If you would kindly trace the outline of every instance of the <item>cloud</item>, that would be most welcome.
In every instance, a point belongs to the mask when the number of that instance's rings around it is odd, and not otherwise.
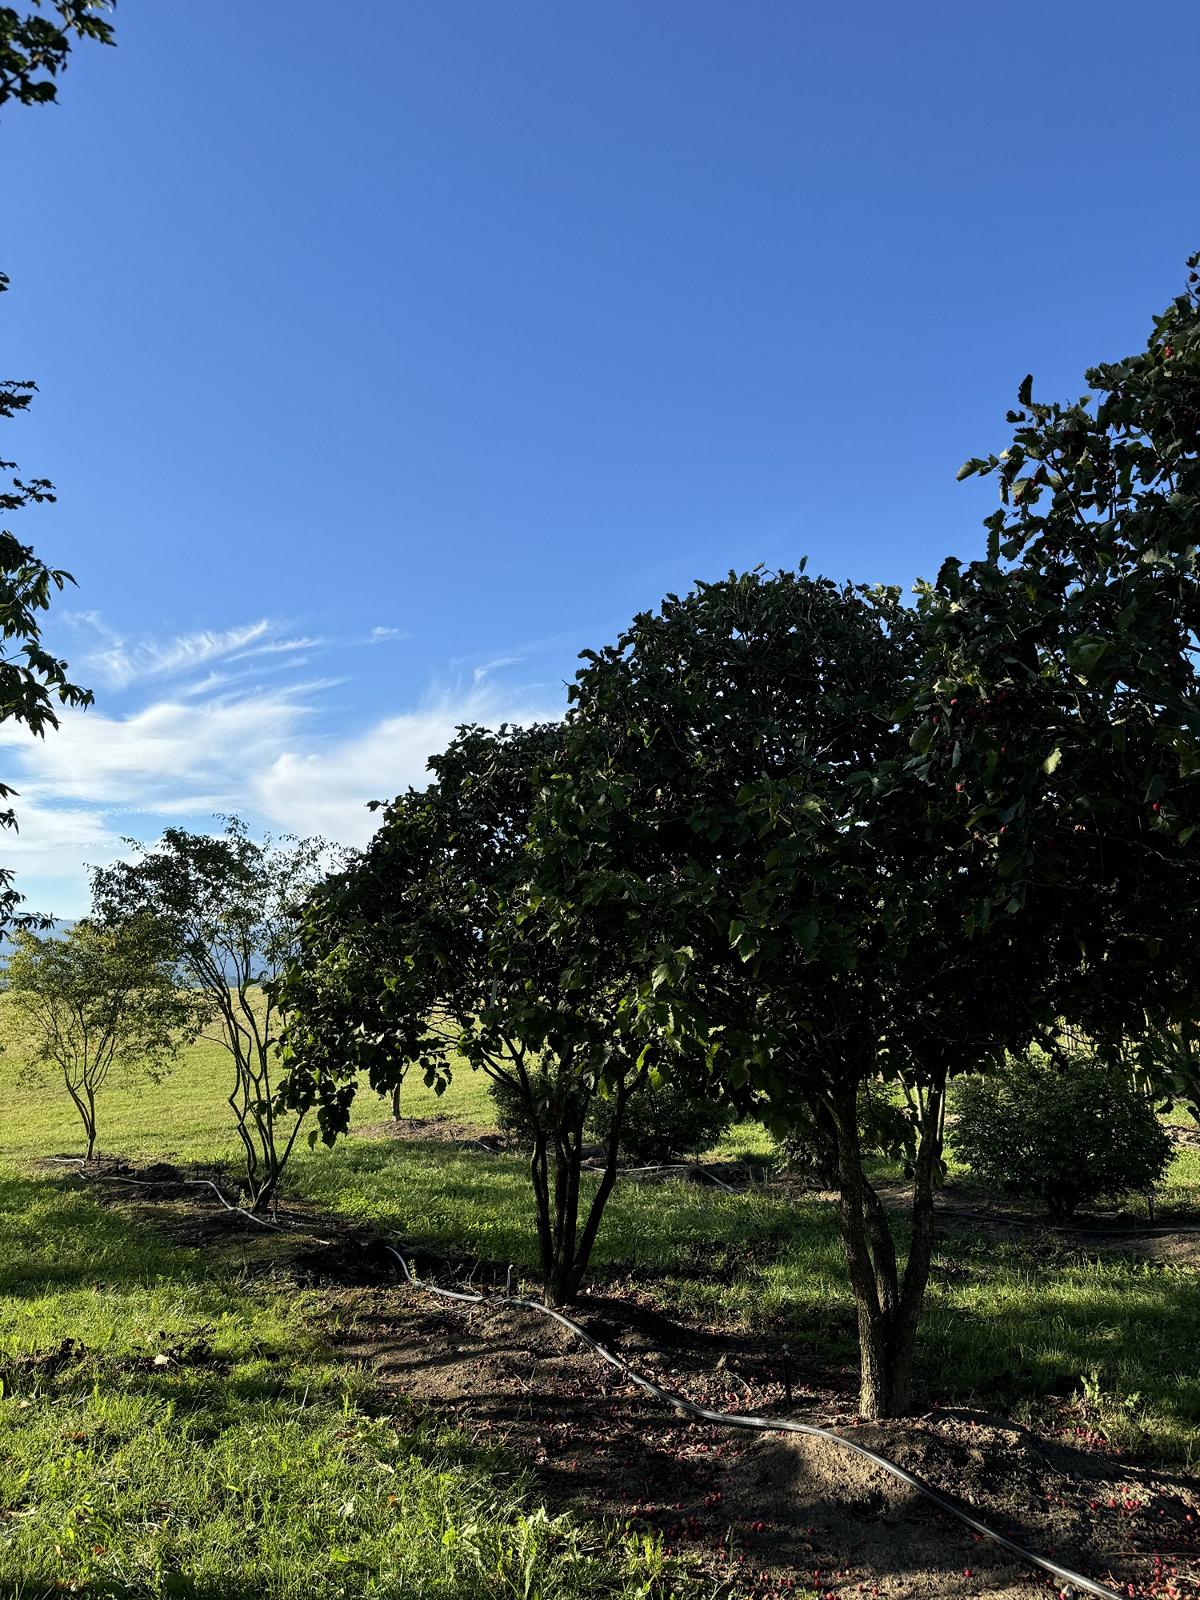
[[[87,867],[108,865],[128,852],[123,839],[103,814],[81,808],[39,805],[23,795],[17,799],[19,831],[5,830],[0,837],[0,860],[16,873],[15,886],[26,898],[24,910],[77,917],[88,907]]]
[[[502,721],[519,725],[558,719],[563,707],[531,696],[504,697],[487,687],[464,693],[443,692],[424,707],[382,719],[359,735],[285,750],[254,780],[254,808],[278,826],[299,834],[320,834],[343,844],[364,845],[377,826],[377,817],[365,808],[370,800],[390,799],[410,787],[421,788],[428,783],[427,759],[447,745],[457,727],[470,722],[495,727]]]
[[[63,713],[58,731],[34,743],[17,724],[0,724],[0,746],[12,748],[21,772],[16,785],[29,799],[62,800],[103,808],[134,806],[167,814],[226,807],[241,801],[256,761],[270,760],[287,745],[301,723],[311,715],[320,684],[301,685],[206,701],[181,698],[158,701],[124,717],[108,716],[95,710]]]
[[[205,827],[214,812],[237,812],[251,824],[361,846],[377,825],[366,804],[427,783],[427,762],[464,722],[490,725],[550,720],[562,715],[561,692],[554,686],[501,687],[477,672],[473,683],[431,692],[420,703],[348,733],[329,731],[325,693],[344,679],[329,678],[264,685],[263,677],[285,664],[271,663],[252,673],[215,670],[123,715],[67,709],[58,730],[39,741],[14,722],[0,723],[0,765],[16,789],[20,835],[0,835],[0,859],[18,870],[18,885],[32,904],[68,917],[83,913],[88,899],[85,864],[102,865],[124,854],[123,834],[151,840],[170,822]],[[207,636],[229,641],[237,630]]]
[[[342,638],[290,633],[283,622],[266,618],[222,630],[206,629],[166,637],[146,636],[130,641],[113,629],[97,611],[85,610],[66,614],[63,619],[73,629],[86,629],[95,634],[103,644],[82,656],[82,674],[98,678],[106,687],[117,690],[189,673],[218,663],[262,662],[267,657],[286,657],[281,669],[301,665],[307,653],[399,640],[407,636],[397,627],[376,626],[364,635]],[[280,670],[264,663],[261,671]]]
[[[522,658],[518,656],[503,656],[490,661],[475,668],[473,674],[473,681],[477,684],[481,683],[492,674],[508,666],[520,664]]]
[[[99,865],[117,858],[124,848],[121,835],[110,826],[104,815],[88,809],[39,805],[22,796],[18,801],[19,830],[5,830],[0,840],[5,865],[24,871],[58,871],[65,857]]]
[[[105,628],[92,613],[88,618],[109,641],[107,648],[93,652],[85,658],[85,666],[114,688],[123,688],[133,683],[173,675],[246,650],[247,646],[266,640],[273,626],[267,619],[222,631],[204,630],[163,640],[150,638],[128,643]]]

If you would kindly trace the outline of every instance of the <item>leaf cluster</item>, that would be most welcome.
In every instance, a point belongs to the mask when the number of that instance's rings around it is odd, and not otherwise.
[[[57,78],[65,70],[74,38],[89,39],[111,46],[115,41],[112,25],[103,16],[112,9],[111,0],[53,0],[44,12],[40,0],[34,0],[35,10],[22,13],[12,6],[0,6],[0,105],[11,99],[25,106],[53,103],[57,97]]]
[[[1200,599],[1197,583],[1200,508],[1200,258],[1192,257],[1187,289],[1156,321],[1145,351],[1087,373],[1094,392],[1069,405],[1035,401],[1031,377],[1021,385],[1011,446],[962,468],[997,481],[1002,505],[988,518],[987,556],[966,566],[951,560],[920,595],[925,655],[913,748],[921,777],[956,794],[962,838],[992,854],[991,882],[969,916],[968,931],[1019,915],[1062,982],[1049,1008],[1108,1038],[1137,1027],[1145,1009],[1169,1018],[1193,1006],[1186,975],[1200,957],[1200,866],[1192,842],[1200,814],[1200,707],[1196,671]]]
[[[409,790],[382,809],[381,826],[363,855],[326,882],[307,904],[298,957],[286,972],[279,994],[290,1015],[286,1045],[289,1104],[316,1106],[322,1135],[330,1141],[346,1127],[356,1079],[361,1073],[375,1090],[389,1091],[414,1067],[431,1087],[444,1085],[456,1062],[496,1075],[521,1075],[525,1059],[552,1058],[589,1090],[616,1066],[629,1066],[620,1052],[618,1014],[627,989],[628,956],[621,943],[555,935],[535,914],[537,895],[531,874],[530,821],[542,784],[564,756],[563,728],[555,724],[490,731],[467,725],[430,765],[433,780],[425,791]]]

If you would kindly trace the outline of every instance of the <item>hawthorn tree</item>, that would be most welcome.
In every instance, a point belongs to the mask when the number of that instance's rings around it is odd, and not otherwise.
[[[1022,954],[1002,929],[986,942],[964,937],[964,916],[986,886],[987,861],[962,844],[953,809],[911,771],[909,708],[917,693],[918,619],[893,590],[842,586],[798,573],[754,571],[668,598],[658,614],[642,614],[610,648],[589,653],[573,688],[568,737],[578,748],[546,786],[535,825],[540,917],[562,945],[614,942],[626,951],[634,982],[618,1015],[626,1029],[665,1050],[682,1043],[702,1052],[709,1073],[737,1090],[749,1083],[777,1128],[802,1124],[822,1143],[838,1176],[841,1233],[857,1308],[864,1415],[889,1415],[907,1406],[914,1341],[929,1273],[948,1075],[983,1063],[1029,1023],[1021,1001],[1012,999]],[[907,1251],[865,1169],[861,1118],[871,1083],[894,1086],[905,1109],[891,1115],[913,1184]]]
[[[262,1209],[274,1196],[298,1134],[302,1118],[280,1118],[274,1071],[283,1023],[275,984],[296,949],[300,906],[330,860],[330,848],[319,839],[253,840],[238,818],[228,818],[223,835],[207,836],[169,828],[154,846],[137,846],[137,858],[93,872],[93,898],[98,918],[119,927],[138,916],[149,916],[164,930],[178,977],[204,1004],[204,1033],[228,1052],[234,1072],[228,1098],[245,1161],[245,1186],[251,1208]]]
[[[54,593],[72,581],[69,573],[49,566],[5,527],[0,536],[0,720],[15,719],[39,736],[58,725],[53,703],[79,707],[91,703],[93,696],[70,680],[66,663],[45,650],[41,640],[41,614],[48,610]],[[113,43],[112,28],[100,13],[112,8],[95,0],[54,0],[47,13],[39,9],[22,13],[9,6],[0,7],[0,107],[10,101],[27,106],[51,103],[57,98],[57,78],[65,68],[74,38],[89,38],[105,44]],[[42,478],[19,478],[15,461],[0,460],[0,513],[5,514],[54,500],[53,486]],[[23,898],[14,887],[12,869],[0,867],[0,924],[48,927],[48,919],[15,912]],[[27,410],[37,386],[29,380],[0,380],[0,420],[11,420]],[[14,830],[18,825],[13,808],[0,810],[0,826]],[[0,781],[0,802],[17,792]],[[9,278],[0,271],[0,294],[9,288]]]
[[[531,1140],[530,1168],[545,1294],[554,1305],[571,1301],[580,1289],[616,1175],[623,1108],[652,1066],[652,1052],[634,1056],[624,1050],[617,1014],[629,990],[624,946],[610,940],[556,940],[532,915],[528,826],[541,772],[555,770],[562,756],[562,728],[547,726],[462,729],[446,751],[429,762],[435,780],[423,791],[410,790],[385,808],[379,829],[362,857],[315,892],[307,908],[300,958],[289,968],[281,991],[289,1011],[287,1103],[303,1109],[313,1105],[327,1143],[345,1130],[360,1074],[379,1092],[388,1092],[414,1066],[440,1091],[459,1060],[500,1084],[525,1107]],[[582,1164],[587,1111],[598,1093],[611,1095],[612,1113],[599,1182],[590,1200],[584,1194]]]
[[[166,1071],[182,1045],[195,1035],[203,1021],[195,997],[178,988],[165,931],[150,918],[140,917],[107,928],[81,919],[62,936],[40,937],[26,930],[18,931],[4,973],[4,985],[15,1004],[18,1020],[30,1037],[34,1065],[55,1068],[79,1116],[85,1136],[88,1161],[96,1154],[97,1098],[114,1073],[134,1082],[139,1074],[156,1082]]]

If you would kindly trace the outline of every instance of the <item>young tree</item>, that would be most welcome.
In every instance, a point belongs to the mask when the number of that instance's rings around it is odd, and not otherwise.
[[[917,620],[891,590],[867,590],[792,573],[752,572],[666,599],[659,614],[640,615],[612,647],[589,653],[574,686],[569,737],[578,747],[547,791],[536,829],[540,916],[563,945],[619,941],[636,979],[618,1015],[664,1049],[684,1039],[705,1051],[709,1071],[736,1089],[750,1082],[778,1128],[802,1121],[822,1142],[838,1175],[842,1237],[858,1312],[864,1415],[887,1415],[907,1407],[915,1335],[929,1273],[947,1077],[987,1060],[1025,1021],[1016,981],[1020,952],[1002,937],[972,942],[963,936],[963,918],[982,888],[978,856],[920,782],[908,781],[911,727],[904,712],[916,689]],[[887,1210],[867,1178],[860,1132],[861,1089],[875,1079],[899,1086],[911,1109],[902,1120],[913,1192],[906,1260]]]
[[[252,840],[240,820],[229,818],[223,836],[204,836],[170,828],[153,847],[138,846],[138,858],[94,872],[93,893],[98,916],[119,926],[133,916],[148,915],[167,930],[179,979],[205,1001],[207,1034],[228,1051],[234,1070],[228,1099],[245,1159],[245,1184],[251,1207],[258,1210],[273,1198],[300,1128],[299,1117],[280,1123],[273,1072],[283,1021],[274,985],[296,949],[299,907],[331,857],[329,847],[319,840]]]
[[[73,706],[90,705],[93,695],[69,681],[67,664],[48,653],[41,644],[40,614],[48,610],[53,593],[73,581],[65,571],[47,566],[6,528],[0,534],[0,720],[16,719],[38,736],[58,725],[53,702]],[[14,7],[0,7],[0,107],[9,101],[28,106],[53,102],[57,93],[56,80],[67,64],[73,36],[112,44],[112,28],[99,13],[110,8],[95,0],[54,0],[48,15],[40,10],[19,13]],[[0,460],[0,474],[11,475],[0,489],[0,514],[55,500],[52,485],[44,479],[21,480],[12,461]],[[15,913],[23,897],[14,888],[12,869],[0,867],[0,924],[48,927],[48,918]],[[30,381],[0,380],[0,420],[11,420],[27,408],[37,387]],[[8,807],[0,812],[0,826],[16,829],[16,813]],[[0,782],[0,802],[17,792]],[[7,290],[10,280],[0,271],[0,294]]]
[[[156,1081],[202,1022],[194,998],[176,987],[170,950],[161,928],[148,918],[137,918],[105,928],[86,920],[74,924],[63,937],[39,937],[26,930],[18,931],[4,974],[5,986],[30,1037],[35,1064],[56,1068],[80,1118],[86,1141],[86,1159],[96,1154],[97,1098],[114,1073],[132,1080],[139,1074]]]
[[[430,1085],[443,1086],[459,1059],[503,1085],[527,1108],[531,1142],[530,1167],[543,1280],[549,1301],[560,1305],[578,1294],[616,1175],[622,1111],[654,1059],[623,1052],[615,1015],[629,984],[621,943],[557,941],[531,917],[527,833],[540,770],[554,768],[561,755],[561,730],[555,726],[487,730],[465,727],[445,753],[429,761],[435,780],[425,791],[408,791],[385,809],[380,829],[360,860],[323,886],[307,907],[302,956],[288,972],[283,992],[292,1015],[287,1037],[289,1103],[316,1107],[321,1130],[329,1143],[346,1127],[359,1073],[378,1091],[389,1090],[407,1068],[417,1066]],[[590,1204],[583,1204],[582,1164],[585,1120],[601,1081],[612,1096],[613,1115],[602,1174]]]

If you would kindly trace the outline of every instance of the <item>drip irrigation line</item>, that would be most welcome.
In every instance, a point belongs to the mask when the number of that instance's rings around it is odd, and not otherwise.
[[[408,1286],[457,1303],[523,1308],[555,1321],[652,1399],[695,1421],[761,1433],[786,1433],[823,1439],[850,1451],[898,1479],[977,1534],[1009,1551],[1025,1564],[1037,1566],[1070,1587],[1084,1591],[1100,1600],[1125,1600],[1117,1591],[1036,1553],[972,1516],[944,1494],[890,1459],[830,1429],[791,1420],[709,1410],[643,1376],[621,1357],[593,1338],[580,1325],[552,1306],[509,1293],[493,1294],[448,1289],[417,1277],[400,1251],[382,1240],[382,1248],[397,1262]],[[203,1187],[211,1189],[225,1208],[275,1232],[290,1231],[229,1202],[212,1180],[174,1180],[155,1182],[112,1175],[95,1175],[90,1181],[122,1183],[140,1188]],[[48,1158],[59,1163],[84,1165],[82,1158]]]
[[[738,1194],[745,1192],[729,1185],[706,1168],[697,1163],[664,1163],[635,1167],[617,1168],[617,1178],[634,1178],[676,1172],[685,1172],[692,1173],[730,1194]],[[585,1162],[581,1165],[583,1170],[600,1173],[604,1169],[593,1162]]]
[[[408,1286],[459,1303],[522,1307],[557,1322],[651,1398],[694,1420],[762,1433],[781,1432],[819,1438],[841,1446],[891,1474],[976,1533],[1009,1551],[1024,1563],[1037,1566],[1065,1584],[1104,1600],[1124,1600],[1117,1591],[1033,1552],[972,1516],[943,1494],[892,1460],[834,1431],[815,1425],[789,1420],[708,1410],[637,1372],[624,1359],[591,1337],[583,1328],[555,1308],[538,1301],[505,1294],[488,1294],[452,1290],[420,1280],[410,1269],[402,1253],[389,1244],[382,1247],[397,1261]]]
[[[179,1179],[156,1181],[140,1180],[120,1175],[102,1174],[86,1175],[81,1171],[80,1176],[91,1182],[116,1183],[145,1189],[187,1187],[205,1187],[212,1191],[225,1209],[231,1213],[242,1216],[268,1230],[285,1233],[289,1231],[279,1224],[258,1216],[244,1208],[230,1203],[213,1180]],[[64,1164],[73,1158],[50,1158]]]

